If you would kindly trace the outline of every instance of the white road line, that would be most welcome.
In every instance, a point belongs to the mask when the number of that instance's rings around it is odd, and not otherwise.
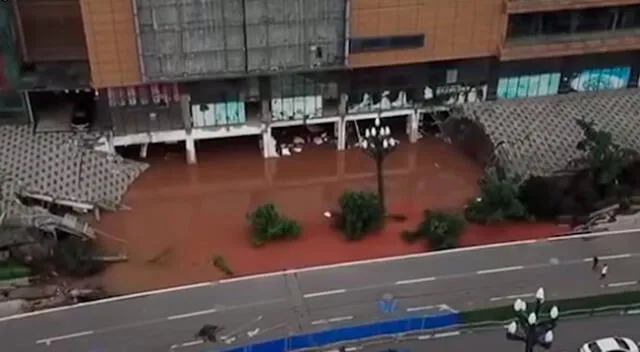
[[[338,290],[333,290],[318,292],[306,294],[303,295],[304,298],[310,298],[323,296],[337,294],[344,293],[348,290],[344,289],[336,289]]]
[[[532,293],[527,293],[525,294],[516,294],[505,296],[493,297],[489,299],[489,300],[493,302],[503,300],[514,300],[520,298],[528,298],[536,296]]]
[[[340,317],[336,317],[327,319],[323,319],[314,321],[311,322],[311,325],[319,325],[344,321],[351,320],[355,317],[352,316],[344,316]]]
[[[203,340],[195,340],[191,341],[179,344],[172,345],[170,348],[170,350],[174,350],[176,349],[189,347],[194,346],[201,344],[205,343],[204,342]]]
[[[337,322],[345,321],[350,320],[354,318],[353,316],[343,316],[341,317],[331,318],[327,320],[332,323]]]
[[[424,278],[420,278],[405,280],[403,280],[395,282],[395,286],[396,285],[414,284],[417,283],[428,282],[436,280],[436,277],[426,277]]]
[[[625,281],[627,282],[623,282],[611,283],[607,284],[607,287],[619,287],[630,286],[638,284],[638,281]]]
[[[626,314],[631,315],[639,314],[640,313],[640,309],[633,309],[635,310],[630,310],[626,312]]]
[[[433,338],[438,338],[451,337],[460,335],[460,331],[450,331],[452,332],[437,333],[433,335]]]
[[[350,352],[356,351],[360,349],[357,347],[347,347],[346,346],[345,351]]]
[[[437,306],[419,306],[417,307],[410,307],[405,310],[408,312],[412,312],[416,311],[427,310],[435,308]]]
[[[189,318],[204,315],[211,314],[217,312],[217,309],[207,309],[209,310],[205,310],[193,312],[182,314],[170,316],[165,319],[169,320],[175,320]]]
[[[482,270],[476,271],[476,274],[482,275],[485,274],[490,274],[504,272],[519,270],[524,269],[524,266],[512,266],[510,267],[506,267],[491,269]]]
[[[626,253],[624,254],[612,255],[599,257],[600,260],[607,260],[622,259],[632,257],[632,254],[630,253]]]
[[[53,342],[62,340],[75,338],[90,335],[94,333],[94,331],[84,331],[82,332],[74,333],[55,337],[51,337],[43,339],[38,340],[37,339],[36,344],[43,344],[50,345],[52,341]]]
[[[418,336],[418,340],[427,340],[432,338],[432,335],[420,335],[422,336]]]

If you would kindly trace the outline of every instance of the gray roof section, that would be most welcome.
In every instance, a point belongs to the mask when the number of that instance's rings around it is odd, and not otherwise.
[[[582,133],[574,119],[581,118],[595,121],[598,127],[613,134],[614,141],[625,147],[640,151],[640,89],[626,89],[617,91],[590,93],[574,93],[566,95],[469,104],[462,106],[465,115],[480,122],[496,146],[501,142],[506,143],[496,151],[502,164],[510,170],[522,175],[547,175],[566,169],[568,162],[580,156],[575,146],[582,138]]]
[[[29,126],[5,126],[0,126],[0,136],[3,146],[0,150],[0,175],[2,183],[3,197],[9,197],[12,192],[28,192],[52,197],[56,199],[92,204],[100,206],[113,207],[120,204],[128,187],[148,166],[142,163],[127,160],[119,156],[96,151],[91,147],[100,139],[98,134],[72,133],[40,133],[34,134]],[[23,208],[15,205],[11,199],[3,198],[4,210]]]

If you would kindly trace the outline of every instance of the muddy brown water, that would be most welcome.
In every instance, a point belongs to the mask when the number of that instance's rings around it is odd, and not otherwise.
[[[120,293],[159,288],[220,278],[221,274],[210,264],[214,254],[223,255],[236,274],[245,274],[421,251],[421,247],[405,245],[399,238],[400,231],[416,224],[424,208],[458,209],[476,194],[480,168],[452,147],[436,139],[425,139],[414,145],[402,144],[385,162],[385,185],[388,208],[406,214],[410,219],[404,224],[389,224],[383,232],[360,243],[345,243],[322,216],[323,211],[335,208],[338,197],[346,189],[376,189],[374,163],[359,150],[336,151],[330,146],[307,148],[301,153],[288,157],[264,160],[259,153],[256,139],[240,139],[230,142],[201,143],[198,147],[198,165],[187,166],[180,147],[151,148],[147,161],[152,167],[133,184],[124,201],[133,210],[105,215],[97,227],[125,240],[129,262],[111,266],[102,277],[109,292]],[[296,241],[272,244],[260,249],[251,248],[245,213],[266,202],[274,202],[284,214],[300,221],[304,229],[303,237]]]

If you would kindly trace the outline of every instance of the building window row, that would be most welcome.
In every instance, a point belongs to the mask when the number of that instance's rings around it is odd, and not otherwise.
[[[416,35],[388,36],[384,37],[350,38],[349,49],[350,53],[360,53],[380,51],[390,50],[413,49],[424,47],[425,43],[425,34],[418,34]]]
[[[512,39],[526,38],[538,36],[546,36],[567,35],[635,29],[640,28],[640,5],[595,8],[576,10],[518,14],[510,16],[508,25],[507,38]]]

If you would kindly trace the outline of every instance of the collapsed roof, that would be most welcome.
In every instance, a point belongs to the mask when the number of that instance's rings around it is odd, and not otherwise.
[[[581,156],[575,145],[583,138],[581,130],[575,122],[576,118],[594,121],[597,128],[611,133],[614,141],[624,147],[640,151],[640,89],[627,89],[617,91],[589,93],[577,93],[555,96],[469,104],[463,106],[464,115],[479,122],[483,127],[495,146],[502,143],[503,147],[497,148],[496,153],[502,165],[511,171],[524,176],[529,175],[546,176],[566,169],[569,162]]]
[[[117,209],[128,187],[149,165],[131,161],[114,154],[97,151],[92,147],[107,140],[96,133],[51,132],[35,134],[29,126],[2,125],[0,129],[0,138],[3,146],[0,150],[0,171],[1,195],[0,206],[7,220],[16,220],[42,215],[50,219],[48,212],[43,208],[25,206],[18,201],[16,195],[26,195],[35,196],[41,199],[51,199],[54,203],[65,202],[78,203],[100,208]]]

